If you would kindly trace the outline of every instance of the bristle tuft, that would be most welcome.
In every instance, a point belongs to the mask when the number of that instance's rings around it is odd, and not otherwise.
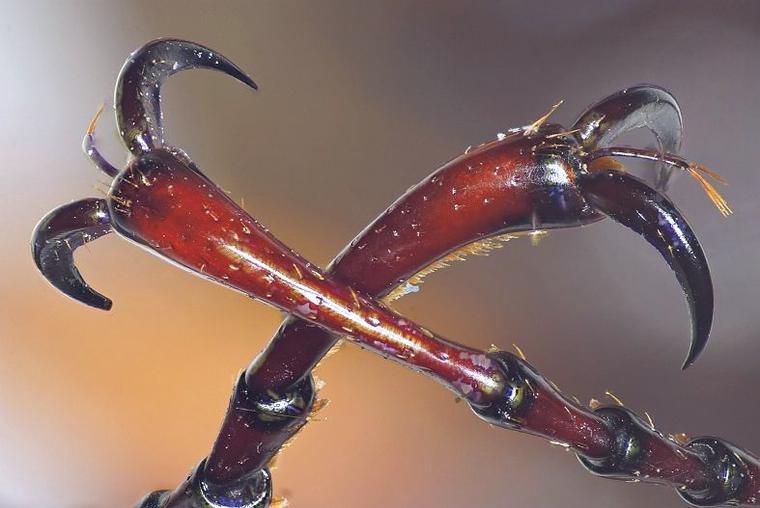
[[[507,241],[527,235],[535,234],[535,232],[529,232],[525,233],[509,233],[496,236],[468,244],[456,250],[423,268],[407,280],[405,284],[400,285],[380,300],[385,304],[389,304],[410,293],[416,291],[408,289],[420,285],[425,277],[441,269],[448,267],[455,262],[464,261],[470,256],[487,256],[493,251],[502,247]]]
[[[290,505],[288,501],[285,497],[281,497],[277,496],[279,497],[274,497],[271,501],[269,505],[270,508],[285,508]]]
[[[697,163],[689,163],[688,170],[689,174],[700,184],[709,198],[724,217],[731,215],[733,211],[729,206],[727,202],[723,197],[707,179],[702,175],[704,174],[725,185],[726,181],[723,177],[711,170]]]

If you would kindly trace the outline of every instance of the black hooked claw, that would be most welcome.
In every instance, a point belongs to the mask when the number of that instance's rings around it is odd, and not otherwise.
[[[204,68],[221,71],[256,89],[256,84],[243,71],[222,55],[208,48],[191,42],[171,39],[159,39],[145,45],[133,53],[123,67],[118,78],[115,96],[117,123],[122,137],[128,149],[136,156],[164,145],[160,100],[160,88],[165,79],[171,75],[187,69]],[[71,298],[100,309],[110,310],[112,301],[92,289],[84,280],[74,264],[73,253],[76,248],[112,231],[110,217],[106,200],[90,198],[74,202],[55,209],[42,219],[35,229],[32,240],[33,256],[38,268],[49,282]],[[116,177],[120,171],[103,158],[95,145],[94,130],[101,108],[89,126],[83,142],[84,151],[92,161],[109,176]],[[177,156],[184,156],[180,150]]]
[[[84,280],[74,264],[73,254],[77,248],[88,242],[111,232],[110,219],[106,202],[102,199],[89,198],[70,203],[54,209],[40,221],[33,232],[32,243],[33,256],[37,266],[46,279],[54,286],[70,297],[83,303],[99,309],[108,310],[113,306],[111,300],[91,288]]]
[[[713,318],[713,288],[708,265],[701,247],[694,233],[676,207],[664,196],[633,176],[614,170],[602,170],[583,175],[579,180],[581,190],[594,207],[623,225],[640,234],[658,250],[673,270],[685,294],[689,307],[692,325],[690,350],[682,368],[688,368],[704,349],[710,332]]]
[[[115,94],[115,105],[119,130],[126,146],[134,155],[139,155],[154,148],[162,146],[164,139],[160,101],[160,89],[165,79],[174,74],[188,69],[203,68],[220,71],[231,76],[256,90],[258,85],[237,66],[224,56],[204,46],[187,41],[174,39],[158,39],[147,44],[133,53],[122,68],[118,78]]]

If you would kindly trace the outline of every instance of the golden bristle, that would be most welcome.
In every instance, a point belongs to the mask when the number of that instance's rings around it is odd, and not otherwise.
[[[624,407],[624,404],[622,400],[617,396],[609,390],[606,390],[605,393],[606,396],[615,402],[618,406],[623,407]]]
[[[422,283],[425,277],[456,262],[465,260],[470,256],[487,256],[494,250],[501,248],[507,241],[521,237],[528,236],[530,237],[544,234],[544,232],[533,231],[525,232],[503,234],[471,243],[460,248],[421,269],[421,270],[408,279],[407,283],[401,285],[394,289],[387,295],[380,300],[385,304],[389,304],[410,293],[408,286],[417,286]]]
[[[684,433],[675,433],[677,434],[670,435],[671,439],[677,443],[681,445],[686,445],[690,440],[689,436]]]
[[[525,136],[536,133],[539,129],[552,115],[559,107],[563,104],[564,100],[560,100],[559,102],[552,106],[548,112],[531,124],[524,129]]]
[[[339,339],[328,351],[324,356],[324,358],[328,358],[333,355],[337,353],[341,348],[345,342],[341,339]]]
[[[101,104],[94,116],[91,120],[89,124],[86,132],[88,135],[92,135],[96,128],[97,123],[104,109],[105,104]]]
[[[655,424],[653,419],[650,414],[646,411],[644,411],[644,414],[652,430],[656,430]]]
[[[327,406],[329,402],[329,399],[323,398],[322,399],[318,399],[313,403],[311,411],[309,416],[312,417],[315,415]]]
[[[273,498],[270,503],[270,508],[285,508],[290,505],[289,504],[288,500],[284,497],[279,497],[279,496]]]
[[[312,372],[312,376],[314,383],[314,388],[317,393],[323,389],[326,385],[326,382],[316,374],[317,373]]]
[[[577,133],[581,131],[581,129],[574,129],[567,131],[559,132],[555,134],[548,135],[547,134],[546,139],[552,139],[554,138],[568,136]]]
[[[298,429],[298,431],[289,437],[280,447],[276,454],[271,457],[266,466],[271,470],[275,470],[277,468],[279,460],[285,450],[292,444],[302,429]],[[304,426],[311,421],[320,421],[320,419],[315,417],[315,414],[324,409],[328,404],[330,400],[322,398],[317,398],[314,402],[308,415],[307,415],[303,424]],[[319,391],[320,387],[316,387],[315,396]]]
[[[701,173],[703,173],[721,183],[726,184],[722,176],[697,163],[689,163],[688,170],[689,174],[700,184],[707,195],[722,215],[726,217],[733,213],[727,202],[715,188]]]
[[[516,351],[518,355],[522,360],[527,361],[527,358],[524,352],[523,351],[517,344],[513,343],[513,347]]]
[[[718,173],[710,169],[705,166],[695,162],[692,162],[689,166],[696,170],[704,173],[708,175],[717,181],[727,186],[727,181]]]

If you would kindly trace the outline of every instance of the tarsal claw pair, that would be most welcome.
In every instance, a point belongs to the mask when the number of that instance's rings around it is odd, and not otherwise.
[[[569,130],[543,120],[522,128],[517,128],[450,161],[407,192],[353,241],[339,257],[349,274],[355,249],[382,243],[388,255],[372,259],[380,282],[384,270],[400,271],[410,280],[421,268],[464,247],[497,236],[584,225],[609,217],[643,236],[659,252],[673,270],[687,298],[692,322],[691,345],[684,366],[691,365],[706,345],[713,318],[713,289],[707,262],[697,238],[680,212],[663,193],[622,170],[612,156],[652,159],[661,166],[658,188],[663,190],[674,167],[699,176],[706,189],[717,194],[701,175],[713,174],[678,157],[682,135],[681,112],[672,94],[654,85],[639,85],[613,94],[589,108]],[[133,157],[123,170],[112,166],[98,153],[90,130],[85,139],[85,150],[93,162],[114,180],[106,199],[89,198],[54,209],[38,224],[33,237],[33,254],[39,270],[53,285],[72,298],[101,309],[110,309],[111,301],[88,286],[74,264],[73,251],[82,244],[114,231],[197,273],[261,299],[334,332],[342,321],[330,314],[344,312],[343,298],[353,298],[354,290],[327,278],[311,264],[294,254],[229,199],[196,167],[184,152],[168,145],[164,137],[160,97],[161,86],[168,76],[186,69],[207,68],[228,74],[254,89],[256,84],[226,57],[205,47],[187,41],[163,39],[149,43],[130,56],[118,77],[115,98],[116,119],[121,137]],[[622,133],[643,127],[655,134],[658,151],[610,146]],[[351,316],[344,316],[343,333],[356,329]],[[392,287],[372,287],[373,294],[389,293]],[[365,304],[375,309],[371,298]]]

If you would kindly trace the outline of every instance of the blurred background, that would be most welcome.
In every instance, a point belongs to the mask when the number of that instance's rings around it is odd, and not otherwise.
[[[87,281],[116,301],[112,312],[98,312],[64,298],[36,273],[27,244],[36,221],[56,205],[87,196],[100,196],[109,181],[84,158],[79,145],[89,120],[103,101],[108,105],[98,130],[99,144],[117,166],[127,159],[116,135],[111,104],[116,75],[129,52],[159,35],[186,38],[219,50],[251,74],[261,87],[256,94],[220,74],[197,71],[173,77],[165,88],[164,105],[168,137],[284,241],[312,261],[323,265],[399,194],[465,148],[494,138],[497,132],[532,122],[560,99],[566,100],[553,119],[569,125],[587,105],[618,89],[645,81],[673,90],[682,105],[686,129],[684,154],[722,173],[731,184],[722,190],[736,214],[724,220],[691,178],[676,178],[670,193],[695,229],[709,258],[716,290],[716,320],[711,342],[696,366],[683,373],[679,368],[688,346],[688,312],[675,279],[657,253],[639,237],[609,221],[586,228],[554,232],[537,246],[518,239],[487,258],[478,258],[427,278],[423,291],[399,302],[396,309],[441,334],[480,348],[521,346],[532,363],[568,393],[585,401],[611,390],[635,411],[648,411],[664,433],[717,434],[760,453],[760,413],[760,262],[760,186],[760,1],[566,1],[394,2],[319,2],[3,2],[1,19],[0,144],[5,169],[0,173],[0,256],[6,269],[0,289],[0,507],[106,508],[130,506],[150,489],[175,487],[211,448],[236,375],[264,345],[281,321],[279,312],[176,269],[111,234],[79,251],[77,262]],[[536,438],[488,427],[434,383],[349,345],[319,367],[331,404],[280,459],[274,489],[297,507],[465,506],[682,507],[673,490],[593,478],[571,455]],[[623,141],[652,144],[646,133],[634,133]]]

